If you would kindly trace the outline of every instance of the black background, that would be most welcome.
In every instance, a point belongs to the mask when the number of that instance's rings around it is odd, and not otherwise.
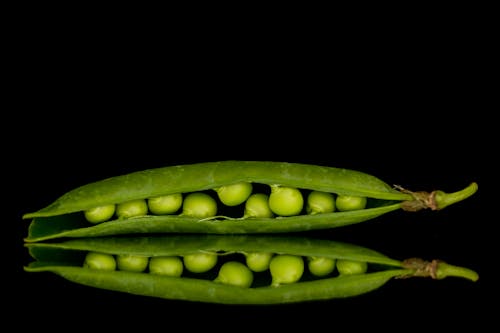
[[[496,153],[494,123],[488,114],[493,90],[486,80],[491,74],[489,45],[465,28],[442,39],[430,32],[412,31],[399,35],[360,33],[357,38],[343,41],[308,38],[268,38],[260,43],[248,30],[243,37],[193,34],[199,38],[178,40],[165,49],[158,41],[134,34],[87,40],[87,32],[76,31],[70,36],[28,32],[33,54],[19,53],[23,73],[13,80],[13,121],[2,125],[11,133],[4,138],[8,208],[13,214],[4,221],[12,266],[8,273],[12,313],[28,314],[23,326],[66,319],[83,327],[106,324],[118,328],[134,325],[179,325],[186,328],[264,327],[264,323],[326,327],[347,324],[354,326],[387,327],[404,324],[417,327],[473,324],[489,318],[487,309],[494,292],[489,283],[495,278],[487,271],[494,263],[490,256],[495,249],[492,227],[496,222],[485,203],[492,183],[485,172],[494,168]],[[29,221],[21,220],[21,214],[39,209],[63,193],[82,184],[133,171],[169,165],[230,159],[288,161],[349,168],[372,174],[391,184],[398,184],[413,190],[459,190],[476,180],[480,190],[472,197],[438,212],[424,211],[416,213],[395,212],[361,224],[309,234],[364,245],[398,259],[415,256],[440,259],[476,270],[481,277],[476,283],[454,278],[438,281],[423,279],[393,280],[374,292],[356,298],[280,306],[230,306],[163,300],[93,289],[76,285],[50,274],[27,274],[22,267],[31,260],[22,245]]]

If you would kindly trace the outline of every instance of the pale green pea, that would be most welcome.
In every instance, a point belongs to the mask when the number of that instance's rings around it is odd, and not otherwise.
[[[336,208],[340,211],[347,211],[363,209],[366,207],[367,202],[367,198],[365,197],[358,196],[342,195],[338,195],[335,202],[336,206]]]
[[[142,272],[147,268],[149,260],[148,256],[133,255],[127,254],[120,254],[116,256],[117,268],[120,270],[138,272]]]
[[[317,191],[313,191],[309,193],[307,199],[306,208],[306,212],[309,214],[330,213],[335,211],[335,198],[333,194],[328,192]]]
[[[274,214],[269,206],[269,196],[264,193],[255,193],[251,195],[246,199],[243,217],[246,218],[270,218],[274,216]]]
[[[272,279],[271,286],[276,287],[283,284],[293,283],[299,281],[303,274],[304,270],[304,261],[302,257],[297,255],[281,254],[273,256],[270,262],[269,268],[271,275]]]
[[[113,204],[109,204],[111,205],[106,205],[100,206],[86,210],[84,211],[84,215],[87,221],[91,223],[97,224],[98,223],[104,222],[112,218],[115,212],[115,210],[116,206]]]
[[[262,272],[268,269],[271,259],[272,258],[274,254],[270,252],[250,252],[245,254],[245,260],[246,264],[252,271],[257,272]]]
[[[336,265],[336,260],[332,258],[327,257],[323,257],[309,256],[307,259],[308,269],[310,272],[312,274],[319,277],[323,277],[328,275],[332,273],[335,269]]]
[[[240,182],[238,183],[232,184],[219,187],[215,189],[216,193],[217,193],[218,197],[222,203],[228,206],[236,206],[245,202],[252,192],[253,188],[252,184],[248,182]]]
[[[112,271],[116,269],[116,261],[114,256],[110,254],[103,253],[91,251],[87,253],[84,259],[83,267],[92,269],[101,270],[105,270]]]
[[[170,194],[162,196],[154,197],[148,199],[147,201],[149,210],[152,214],[157,215],[161,215],[174,214],[182,207],[183,197],[181,193],[173,193],[175,194]]]
[[[216,264],[218,260],[218,256],[214,253],[202,252],[194,253],[184,255],[183,258],[184,267],[189,271],[195,273],[201,273],[206,272],[213,268]]]
[[[338,269],[339,274],[351,275],[352,274],[362,274],[366,272],[368,267],[368,266],[367,262],[350,260],[344,259],[338,259],[336,265],[337,271]]]
[[[193,217],[203,218],[212,217],[216,215],[217,211],[217,203],[215,199],[208,194],[203,192],[194,192],[188,194],[184,199],[182,209],[182,215]]]
[[[219,283],[228,284],[245,288],[251,287],[254,278],[253,273],[246,265],[240,262],[236,261],[228,261],[223,264],[220,268],[217,277],[213,280]]]
[[[149,272],[152,274],[164,275],[174,277],[179,277],[183,274],[184,266],[182,260],[179,256],[156,256],[150,258],[149,263]]]
[[[271,191],[269,198],[269,205],[271,210],[276,214],[282,216],[291,216],[300,214],[303,208],[304,202],[303,196],[299,189],[296,188],[277,185],[270,185]]]
[[[116,209],[116,216],[123,219],[125,218],[129,218],[137,216],[143,216],[148,214],[148,208],[147,203],[145,199],[140,199],[136,200],[133,200],[117,204]]]

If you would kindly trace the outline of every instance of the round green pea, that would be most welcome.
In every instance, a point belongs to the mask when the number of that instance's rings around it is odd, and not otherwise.
[[[201,273],[206,272],[213,268],[216,264],[218,260],[218,256],[214,253],[202,252],[193,253],[184,255],[183,258],[184,267],[189,271],[195,273]]]
[[[228,206],[236,206],[241,204],[245,202],[252,193],[253,187],[251,183],[247,182],[240,182],[238,183],[232,184],[219,187],[214,190],[217,192],[218,197],[222,203]]]
[[[161,215],[174,214],[182,207],[183,197],[181,193],[173,193],[175,194],[170,194],[162,196],[154,197],[148,199],[147,201],[149,210],[152,214],[157,215]]]
[[[114,256],[110,254],[91,251],[87,253],[84,259],[83,267],[92,269],[112,271],[116,269],[116,261]]]
[[[339,274],[351,275],[352,274],[362,274],[366,272],[368,267],[368,266],[367,262],[350,260],[344,259],[338,259],[336,265]]]
[[[182,210],[182,214],[188,216],[202,218],[211,217],[216,215],[217,211],[217,203],[215,199],[208,194],[203,192],[193,192],[186,195],[183,202]]]
[[[217,276],[214,281],[221,283],[247,288],[251,286],[254,278],[253,273],[246,265],[238,261],[228,261],[221,265]]]
[[[271,286],[278,286],[284,284],[293,283],[299,281],[303,274],[304,270],[304,261],[302,257],[297,255],[281,254],[273,256],[270,262],[269,268],[271,275],[272,279]]]
[[[116,214],[118,218],[129,218],[137,216],[143,216],[148,214],[148,208],[146,200],[142,199],[133,200],[117,204],[116,209]]]
[[[317,191],[313,191],[309,193],[307,199],[306,208],[306,212],[309,214],[330,213],[335,211],[335,198],[333,194],[328,192]]]
[[[134,255],[124,254],[120,254],[116,256],[117,268],[120,270],[136,272],[140,272],[145,271],[148,266],[149,258],[145,256]]]
[[[340,211],[347,211],[363,209],[365,208],[367,203],[367,199],[366,197],[356,196],[342,195],[338,195],[335,202],[336,206],[336,208]]]
[[[323,277],[328,275],[332,273],[335,269],[336,265],[336,260],[332,258],[326,257],[321,257],[311,256],[307,258],[308,269],[310,272],[312,274],[319,277]]]
[[[150,258],[149,263],[149,272],[153,274],[164,275],[174,277],[179,277],[183,274],[184,266],[181,258],[177,256],[155,256]]]
[[[248,197],[245,203],[244,212],[244,218],[269,218],[275,216],[269,206],[269,196],[264,193],[254,193]]]
[[[255,272],[261,272],[266,271],[269,267],[270,262],[272,257],[274,254],[270,252],[250,252],[245,254],[245,260],[246,264],[249,268],[251,270]]]
[[[291,216],[300,214],[303,208],[304,203],[304,199],[302,194],[299,189],[291,187],[282,186],[276,185],[271,185],[271,192],[269,196],[269,206],[272,211],[276,214],[282,216]]]
[[[111,205],[106,205],[100,206],[86,210],[84,211],[84,215],[86,219],[88,222],[97,224],[98,223],[104,222],[111,219],[113,216],[115,212],[116,206],[113,204],[109,204]]]

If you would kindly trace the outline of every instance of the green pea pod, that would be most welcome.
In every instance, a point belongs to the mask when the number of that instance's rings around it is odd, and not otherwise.
[[[88,237],[145,233],[206,233],[223,234],[246,233],[283,233],[334,228],[366,221],[396,210],[415,211],[422,209],[438,210],[467,198],[477,191],[477,183],[473,182],[463,189],[449,194],[439,190],[429,192],[419,191],[414,193],[399,186],[392,187],[376,177],[359,171],[340,168],[285,162],[255,161],[219,161],[173,166],[144,170],[105,179],[76,188],[63,195],[46,207],[34,212],[24,214],[23,219],[32,219],[25,241],[32,242],[62,237]],[[186,193],[209,190],[239,182],[248,182],[256,184],[289,186],[308,191],[317,190],[336,194],[367,197],[369,203],[366,208],[353,211],[337,211],[329,213],[257,218],[228,217],[218,216],[207,218],[190,217],[181,214],[169,215],[147,215],[130,218],[116,218],[94,225],[85,220],[82,212],[95,207],[177,193]]]
[[[87,286],[138,295],[184,301],[229,304],[283,304],[351,297],[364,294],[381,287],[394,278],[407,278],[417,276],[439,279],[451,276],[477,281],[479,277],[476,272],[467,268],[451,265],[438,260],[428,261],[416,258],[401,260],[393,259],[375,250],[349,243],[291,235],[155,235],[140,237],[103,237],[71,239],[56,243],[52,242],[24,243],[35,260],[23,268],[28,272],[52,272],[70,281]],[[257,274],[254,283],[249,288],[215,282],[214,275],[222,263],[229,260],[244,262],[243,257],[250,252],[271,252],[274,256],[285,254],[306,257],[322,257],[336,260],[340,259],[367,263],[369,268],[362,274],[342,274],[334,273],[325,277],[315,277],[305,272],[301,279],[296,282],[274,286],[269,281],[269,271]],[[147,271],[139,272],[126,271],[117,269],[108,271],[87,268],[82,265],[84,255],[89,252],[95,252],[109,254],[116,256],[122,254],[151,257],[160,256],[182,256],[195,253],[215,253],[219,259],[219,265],[214,268],[212,274],[186,274],[176,277],[153,274]]]

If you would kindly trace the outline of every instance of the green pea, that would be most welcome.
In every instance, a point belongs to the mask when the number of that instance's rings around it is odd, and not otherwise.
[[[215,282],[237,286],[247,288],[251,286],[253,282],[253,272],[244,264],[238,261],[229,261],[222,264],[220,268],[217,276],[214,280]]]
[[[336,265],[336,267],[339,273],[340,274],[344,275],[361,274],[365,273],[367,270],[368,266],[367,262],[361,261],[342,259],[338,259]]]
[[[282,284],[287,284],[294,283],[300,280],[303,274],[304,270],[304,262],[302,257],[297,255],[283,254],[277,254],[271,259],[269,267],[272,279],[271,286],[278,286]]]
[[[115,209],[117,207],[113,204],[109,204],[111,205],[106,205],[100,206],[93,208],[88,209],[84,211],[84,215],[87,221],[95,224],[104,222],[112,218],[115,212]]]
[[[120,270],[137,272],[141,272],[145,270],[148,266],[149,258],[145,256],[125,254],[120,254],[116,256],[117,268]]]
[[[330,213],[335,211],[335,198],[333,194],[328,192],[318,191],[313,191],[309,193],[307,198],[306,211],[309,214]]]
[[[339,195],[336,199],[336,206],[339,211],[348,211],[364,209],[366,206],[367,202],[367,198],[365,197],[358,196],[344,195]]]
[[[154,197],[148,199],[147,201],[149,210],[152,214],[157,215],[174,214],[182,207],[183,197],[181,193],[175,193],[167,195]]]
[[[246,264],[252,271],[257,272],[261,272],[265,271],[270,268],[269,267],[270,261],[274,254],[271,252],[250,252],[245,254],[245,260]]]
[[[252,184],[248,182],[241,182],[233,184],[222,186],[215,189],[217,193],[218,197],[222,203],[228,206],[236,206],[241,204],[245,202],[252,192],[253,188]]]
[[[116,261],[114,256],[110,254],[91,251],[87,253],[84,259],[83,267],[92,269],[112,271],[116,269]]]
[[[191,272],[196,273],[201,273],[206,272],[213,268],[216,264],[218,260],[218,256],[214,253],[202,252],[187,254],[183,256],[183,262],[186,269]]]
[[[272,211],[269,206],[269,195],[262,193],[255,193],[250,195],[245,204],[244,213],[243,218],[272,218],[274,215]]]
[[[132,200],[125,202],[117,204],[116,209],[116,214],[118,218],[123,219],[134,217],[147,215],[148,211],[147,201],[143,199],[139,199],[137,200]]]
[[[179,256],[155,256],[150,258],[149,263],[149,272],[153,274],[163,275],[175,277],[179,277],[183,274],[184,266],[182,260]]]
[[[299,189],[292,187],[283,186],[277,185],[271,185],[271,192],[269,198],[269,206],[272,211],[276,214],[282,216],[288,216],[299,215],[303,209],[304,201],[303,196]]]
[[[326,257],[309,256],[307,259],[308,269],[312,274],[319,277],[323,277],[328,275],[332,273],[335,269],[336,265],[336,260],[332,258]]]
[[[194,192],[186,195],[183,202],[182,210],[182,214],[186,216],[201,218],[205,218],[215,216],[217,213],[217,203],[215,199],[206,193],[202,192]]]

